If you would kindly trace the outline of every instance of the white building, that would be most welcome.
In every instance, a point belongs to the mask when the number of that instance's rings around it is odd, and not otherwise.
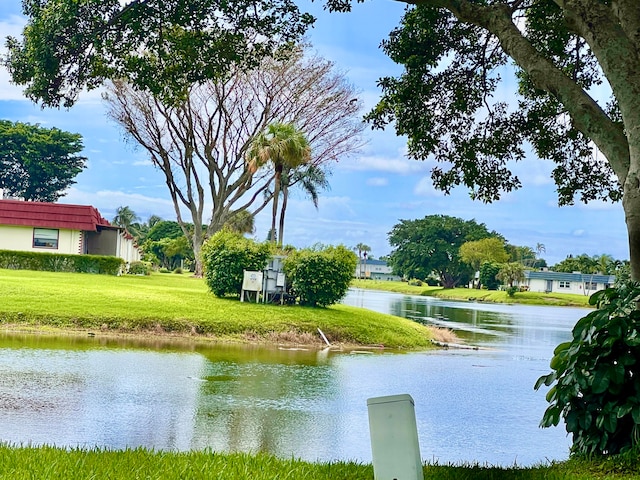
[[[393,274],[392,269],[387,263],[386,261],[369,259],[360,259],[357,265],[354,275],[357,278],[363,278],[377,280],[401,281],[401,277]]]
[[[538,292],[547,292],[568,293],[590,295],[599,290],[613,286],[616,277],[612,275],[592,274],[585,274],[577,272],[569,273],[546,271],[525,271],[525,280],[519,285],[527,287],[529,291]]]
[[[123,228],[112,225],[92,206],[62,204],[41,202],[31,202],[16,200],[0,200],[0,250],[33,251],[67,254],[86,254],[116,256],[129,263],[140,260],[140,252],[132,236]]]

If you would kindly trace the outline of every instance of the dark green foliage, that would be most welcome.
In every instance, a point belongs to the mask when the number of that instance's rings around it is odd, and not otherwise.
[[[353,276],[358,260],[354,252],[341,245],[336,247],[332,246],[315,249],[305,249],[292,253],[285,259],[284,266],[285,274],[294,294],[298,297],[301,305],[325,307],[336,303],[342,299],[346,293]]]
[[[500,284],[499,280],[496,277],[500,270],[500,265],[495,263],[489,262],[483,262],[480,268],[479,275],[479,280],[481,285],[489,290],[496,290]]]
[[[271,255],[269,243],[258,243],[237,233],[225,229],[218,232],[205,242],[202,249],[202,254],[205,280],[212,293],[219,297],[230,295],[239,297],[241,293],[244,270],[253,271],[263,271]]]
[[[639,444],[640,436],[640,312],[637,308],[637,303],[640,299],[640,283],[630,283],[619,288],[611,288],[597,292],[591,296],[590,303],[599,307],[578,321],[572,332],[572,340],[558,346],[551,361],[551,373],[540,378],[534,388],[553,385],[546,396],[550,404],[540,425],[546,427],[558,424],[562,416],[566,424],[567,431],[573,435],[572,453],[576,454],[593,455],[609,455],[624,452]]]
[[[78,134],[73,134],[54,128],[48,129],[24,123],[0,120],[0,187],[10,196],[23,198],[30,201],[54,202],[64,195],[64,191],[75,182],[74,178],[85,168],[86,157],[76,155],[83,150],[82,137]]]
[[[143,246],[145,253],[145,259],[152,260],[160,266],[172,270],[179,267],[184,263],[190,263],[194,258],[193,250],[187,238],[183,235],[176,238],[166,238],[156,241],[147,240]]]
[[[178,223],[179,222],[171,221],[160,220],[153,225],[150,229],[146,237],[146,240],[157,241],[161,240],[165,238],[174,239],[178,238],[184,235],[183,231]]]
[[[27,22],[21,39],[11,38],[7,39],[8,55],[7,66],[14,82],[26,86],[25,96],[45,106],[72,106],[82,88],[95,89],[107,79],[125,79],[136,87],[168,100],[178,100],[190,86],[211,79],[221,78],[236,68],[253,66],[283,45],[296,41],[313,21],[313,16],[302,14],[292,0],[277,0],[266,2],[251,0],[152,0],[124,2],[117,0],[23,0],[23,9]]]
[[[133,275],[150,275],[152,270],[152,266],[149,262],[137,261],[135,262],[131,262],[128,269],[127,273]]]
[[[84,273],[92,273],[112,275],[116,275],[120,273],[124,265],[124,261],[120,257],[92,255],[57,254],[37,252],[7,251],[0,250],[0,268],[20,270],[27,270]]]
[[[433,185],[446,192],[459,185],[467,187],[472,197],[487,202],[498,200],[503,193],[520,187],[520,179],[511,172],[508,163],[525,159],[523,144],[528,142],[540,158],[552,160],[556,164],[553,174],[560,204],[572,204],[575,196],[586,202],[591,199],[620,200],[620,187],[609,164],[601,161],[594,155],[590,140],[573,122],[558,122],[569,111],[558,99],[555,91],[544,91],[536,88],[528,73],[518,69],[520,102],[517,109],[510,108],[506,103],[494,99],[502,68],[509,60],[495,37],[478,18],[481,11],[489,17],[482,5],[491,3],[508,5],[506,2],[472,2],[477,16],[469,24],[461,21],[449,11],[424,3],[408,8],[400,24],[382,44],[385,54],[405,68],[401,76],[382,78],[379,83],[383,91],[382,99],[366,117],[375,129],[394,124],[397,134],[408,136],[408,153],[411,158],[424,160],[433,156],[440,164],[432,170]],[[573,80],[580,88],[589,89],[602,81],[595,57],[583,40],[570,31],[557,3],[552,0],[532,0],[518,5],[512,15],[526,25],[523,33],[536,50]],[[619,115],[615,103],[608,113],[614,118]],[[343,0],[329,0],[330,5],[338,5]]]
[[[516,286],[510,286],[506,288],[506,292],[508,296],[513,298],[518,291],[520,289]]]
[[[443,215],[431,215],[419,220],[401,220],[389,234],[389,243],[394,249],[389,257],[389,262],[395,273],[407,278],[427,278],[434,272],[440,279],[441,284],[446,288],[452,288],[460,284],[468,283],[473,273],[472,267],[461,261],[459,257],[460,246],[466,242],[500,235],[493,232],[489,232],[484,224],[479,224],[473,220],[467,221],[454,217]]]

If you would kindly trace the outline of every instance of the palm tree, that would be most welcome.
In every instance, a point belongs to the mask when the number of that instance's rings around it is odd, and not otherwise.
[[[285,216],[287,207],[290,187],[298,185],[312,201],[316,209],[318,209],[319,193],[320,189],[325,190],[329,188],[329,184],[326,172],[318,166],[312,164],[308,164],[295,169],[290,169],[282,173],[280,189],[282,193],[282,205],[280,211],[278,235],[278,244],[283,245],[283,237]]]
[[[254,217],[249,211],[245,210],[239,210],[234,213],[225,223],[224,225],[233,231],[242,234],[248,233],[253,234],[255,230],[254,221]]]
[[[127,230],[130,230],[132,224],[139,221],[140,219],[132,209],[128,206],[121,206],[116,209],[116,216],[113,218],[112,223]]]
[[[366,264],[367,252],[371,252],[371,247],[363,243],[358,243],[354,248],[354,250],[357,250],[358,254],[360,268],[359,271],[359,278],[362,278],[363,274],[363,268],[362,259],[364,256],[364,268],[366,273]]]
[[[275,242],[276,221],[282,174],[284,169],[293,169],[301,165],[309,163],[311,159],[311,150],[310,145],[304,134],[291,123],[284,123],[276,122],[267,126],[266,130],[258,134],[251,144],[247,156],[249,170],[254,172],[271,161],[274,171],[274,185],[271,232],[272,241]]]

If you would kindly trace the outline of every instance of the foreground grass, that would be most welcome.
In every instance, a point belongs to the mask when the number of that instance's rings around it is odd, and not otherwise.
[[[575,294],[567,294],[552,292],[548,293],[534,292],[517,292],[514,297],[509,297],[505,291],[493,291],[463,288],[445,289],[441,287],[419,286],[412,286],[404,282],[398,282],[374,280],[363,280],[355,279],[352,283],[352,287],[359,288],[374,289],[413,295],[432,296],[445,299],[469,301],[480,301],[496,303],[512,303],[536,305],[543,305],[589,307],[588,296]]]
[[[433,331],[414,322],[396,317],[342,305],[320,308],[242,303],[233,299],[219,299],[209,293],[203,280],[186,275],[156,274],[149,276],[113,276],[51,272],[0,270],[0,290],[2,297],[0,304],[0,323],[28,326],[92,329],[98,331],[173,333],[207,336],[220,340],[242,340],[302,343],[321,343],[317,328],[321,329],[332,343],[367,345],[383,345],[389,348],[422,348],[430,346]]]
[[[271,455],[238,453],[224,454],[207,451],[177,452],[155,452],[142,449],[115,451],[97,449],[87,450],[74,449],[68,450],[51,447],[14,447],[0,444],[0,479],[24,480],[29,479],[153,479],[171,480],[176,479],[272,480],[279,479],[304,480],[371,480],[374,474],[372,465],[349,462],[312,463],[291,459],[280,459]],[[582,480],[617,480],[640,478],[635,472],[635,465],[625,466],[610,462],[582,462],[573,460],[564,463],[526,468],[518,467],[502,468],[486,466],[454,466],[424,465],[424,480],[494,480],[503,479],[526,480],[551,479]]]

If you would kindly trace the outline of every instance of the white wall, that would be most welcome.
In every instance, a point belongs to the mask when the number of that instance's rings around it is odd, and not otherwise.
[[[69,254],[77,254],[82,253],[81,247],[82,245],[81,236],[81,232],[72,230],[59,229],[58,245],[58,249],[46,248],[33,248],[33,227],[13,226],[0,225],[0,250],[32,251]]]

